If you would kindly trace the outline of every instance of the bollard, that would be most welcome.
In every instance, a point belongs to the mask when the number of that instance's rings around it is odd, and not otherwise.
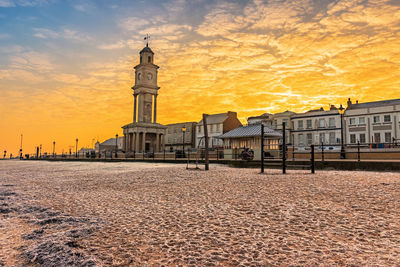
[[[261,173],[264,173],[264,154],[265,156],[264,151],[264,126],[265,125],[261,124]],[[235,156],[236,158],[236,154],[235,152]]]
[[[285,174],[286,172],[286,125],[284,121],[282,124],[283,141],[282,139],[282,173]]]
[[[315,158],[314,149],[314,145],[311,145],[311,173],[313,173],[314,175],[315,171]]]

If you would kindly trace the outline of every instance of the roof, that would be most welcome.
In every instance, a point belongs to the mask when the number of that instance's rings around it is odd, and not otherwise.
[[[235,138],[246,137],[261,136],[261,124],[259,124],[255,125],[243,126],[232,130],[222,135],[221,135],[217,137],[223,139],[226,138]],[[271,137],[282,137],[282,134],[276,131],[264,126],[264,136]]]
[[[248,117],[248,120],[254,119],[258,119],[271,118],[271,116],[274,114],[269,113],[266,113],[262,114],[258,116],[254,116]]]
[[[228,113],[219,113],[221,114],[216,114],[208,115],[207,118],[207,124],[212,124],[223,123],[228,117]],[[203,122],[203,120],[202,120],[197,124],[202,124]]]
[[[154,54],[152,50],[151,51],[150,46],[149,48],[147,44],[146,47],[143,48],[140,52],[140,53],[147,52]]]
[[[396,105],[400,104],[400,99],[393,99],[391,100],[376,101],[372,102],[360,103],[359,104],[355,103],[351,104],[352,105],[348,108],[349,110],[354,109],[368,108],[384,106],[392,105]]]
[[[112,146],[110,145],[115,146],[116,144],[116,138],[111,138],[101,143],[100,144],[100,145],[105,146]],[[122,139],[124,137],[118,137],[118,139]]]

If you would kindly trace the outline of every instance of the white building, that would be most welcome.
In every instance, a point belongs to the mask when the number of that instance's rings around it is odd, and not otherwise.
[[[214,114],[207,116],[207,127],[209,139],[209,148],[223,148],[223,140],[218,138],[217,137],[238,127],[243,126],[237,117],[237,113],[229,111],[226,113]],[[197,124],[196,131],[196,147],[205,148],[204,132],[203,119]]]
[[[362,103],[358,103],[358,100],[354,105],[349,98],[347,109],[344,115],[345,119],[346,137],[347,144],[355,144],[359,142],[363,144],[369,143],[376,144],[391,143],[400,141],[400,99],[387,100]]]
[[[297,147],[306,147],[312,144],[317,145],[325,144],[328,145],[340,145],[341,141],[341,124],[340,120],[341,118],[339,112],[335,106],[331,106],[330,110],[326,111],[322,108],[318,110],[313,110],[303,113],[294,115],[291,117],[292,125],[291,135],[294,140],[294,145]]]

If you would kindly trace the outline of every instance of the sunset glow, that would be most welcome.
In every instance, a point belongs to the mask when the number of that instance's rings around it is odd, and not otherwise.
[[[174,0],[166,1],[68,1],[46,0],[0,0],[0,148],[16,155],[20,145],[20,135],[24,134],[23,153],[33,153],[36,145],[43,144],[43,151],[51,152],[54,139],[57,153],[67,152],[71,145],[75,151],[75,139],[79,137],[79,147],[91,147],[94,141],[107,139],[122,133],[122,126],[132,121],[133,107],[132,86],[134,82],[134,67],[139,61],[139,51],[146,45],[142,38],[147,34],[151,35],[150,47],[155,52],[155,63],[159,66],[158,83],[160,87],[157,119],[162,124],[201,120],[202,113],[218,113],[235,110],[241,120],[267,112],[295,111],[300,112],[323,106],[345,104],[348,97],[361,102],[400,98],[400,2],[392,0],[370,0],[317,1],[307,0],[267,1],[239,1]]]

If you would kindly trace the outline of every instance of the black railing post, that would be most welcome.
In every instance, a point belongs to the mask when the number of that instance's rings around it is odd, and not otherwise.
[[[282,173],[285,174],[286,172],[286,123],[284,122],[283,121],[282,126],[283,139],[282,142]]]
[[[321,145],[322,153],[322,162],[324,162],[324,145],[323,141]]]
[[[314,145],[311,145],[311,173],[313,173],[314,175],[315,171],[315,158],[314,149]]]
[[[294,144],[294,140],[292,140],[293,144],[292,145],[292,158],[293,162],[295,158],[295,152],[294,151],[295,147]],[[295,137],[291,138],[294,139],[294,138]]]
[[[357,148],[358,162],[360,162],[360,143],[358,140],[357,144]]]
[[[163,161],[165,161],[165,148],[163,151]]]
[[[261,173],[264,173],[264,126],[265,125],[261,124]]]

